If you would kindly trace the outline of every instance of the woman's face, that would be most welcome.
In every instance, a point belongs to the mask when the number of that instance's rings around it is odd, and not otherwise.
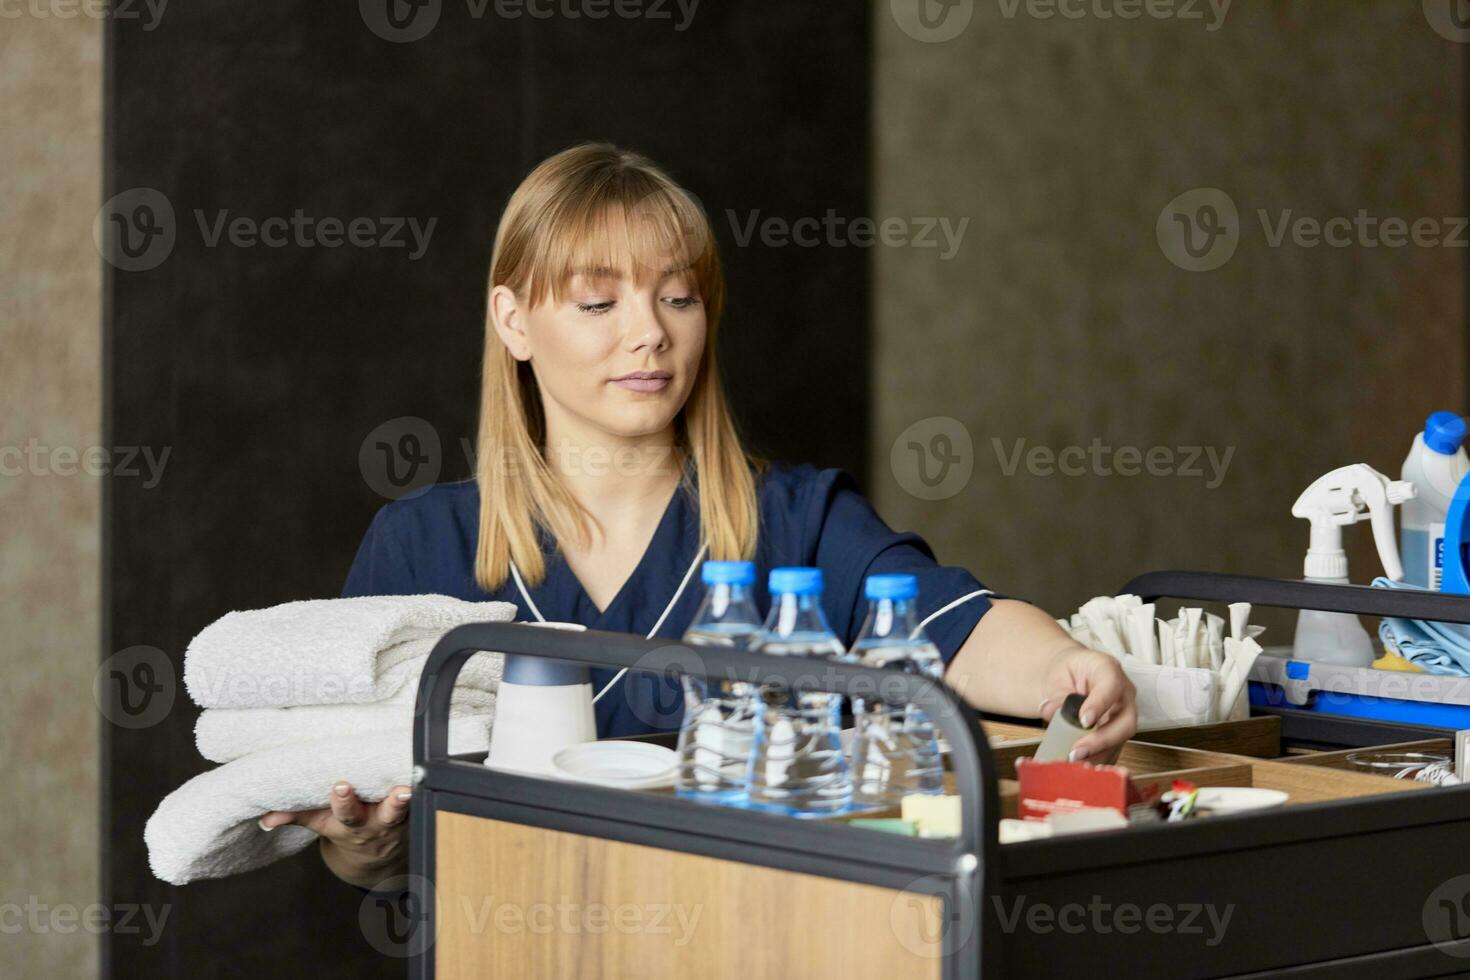
[[[509,290],[492,298],[497,328],[515,358],[530,362],[542,393],[549,429],[568,423],[617,438],[635,438],[660,433],[670,426],[690,395],[706,339],[706,313],[693,276],[686,270],[662,270],[636,281],[630,268],[589,268],[576,271],[558,299],[549,297],[529,310],[516,302]]]

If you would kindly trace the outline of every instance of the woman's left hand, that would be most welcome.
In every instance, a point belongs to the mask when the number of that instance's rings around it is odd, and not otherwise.
[[[1053,658],[1045,677],[1046,698],[1039,707],[1042,719],[1048,723],[1069,694],[1082,694],[1086,698],[1079,715],[1084,726],[1095,725],[1094,729],[1076,742],[1071,758],[1075,761],[1086,759],[1098,762],[1112,762],[1125,741],[1133,736],[1137,727],[1136,692],[1117,659],[1107,654],[1084,647],[1079,644],[1061,650]]]

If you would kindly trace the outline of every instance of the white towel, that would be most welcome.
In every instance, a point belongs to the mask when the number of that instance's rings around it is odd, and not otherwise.
[[[324,737],[383,731],[411,732],[420,674],[427,660],[422,657],[393,668],[410,672],[397,693],[383,702],[361,705],[336,705],[241,709],[210,708],[203,711],[195,725],[196,744],[201,755],[212,762],[227,763],[253,752]],[[457,678],[451,704],[451,717],[492,714],[504,656],[498,653],[483,653],[473,656]]]
[[[345,779],[363,800],[380,801],[393,786],[411,784],[412,738],[406,731],[316,739],[254,753],[194,777],[164,799],[146,825],[144,834],[154,875],[174,885],[250,871],[304,850],[318,838],[312,830],[290,824],[266,832],[258,826],[258,819],[271,810],[294,811],[327,807],[331,785]],[[450,752],[463,753],[488,750],[489,719],[483,715],[450,720]]]
[[[470,622],[512,621],[516,606],[501,602],[473,603],[440,595],[364,597],[298,601],[260,610],[231,612],[199,632],[185,653],[184,680],[190,697],[203,708],[282,708],[308,705],[361,704],[381,701],[397,693],[412,672],[392,668],[428,653],[436,641],[451,628]]]

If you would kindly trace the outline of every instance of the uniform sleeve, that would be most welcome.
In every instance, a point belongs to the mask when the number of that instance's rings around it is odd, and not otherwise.
[[[940,565],[927,543],[918,534],[894,531],[882,520],[848,474],[830,469],[819,474],[810,504],[809,525],[816,528],[816,563],[824,572],[824,608],[835,631],[847,646],[855,641],[868,605],[862,590],[867,575],[904,572],[918,579],[918,609],[924,628],[948,664],[991,605],[990,597],[1005,597],[991,592],[966,569]]]
[[[378,511],[370,525],[353,561],[342,590],[342,597],[389,595],[418,595],[412,568],[407,551],[394,529],[394,523],[389,504]]]

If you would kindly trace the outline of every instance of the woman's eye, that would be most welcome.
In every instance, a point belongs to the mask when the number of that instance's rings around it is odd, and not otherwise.
[[[677,309],[685,309],[697,305],[699,302],[698,298],[691,296],[684,296],[680,297],[666,297],[663,301]]]
[[[575,304],[578,310],[582,312],[594,315],[599,315],[605,313],[613,307],[613,301],[604,301],[606,302],[588,303],[578,302]]]

